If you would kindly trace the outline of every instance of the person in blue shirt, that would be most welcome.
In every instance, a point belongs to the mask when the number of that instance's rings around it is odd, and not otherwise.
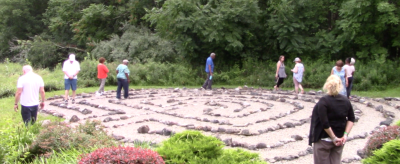
[[[126,99],[128,98],[129,84],[130,83],[129,76],[130,72],[127,66],[129,61],[125,59],[116,69],[118,83],[116,99],[121,99],[121,90],[123,87],[124,91],[124,98]]]
[[[206,80],[202,87],[202,89],[207,89],[211,90],[212,84],[212,78],[214,70],[214,66],[213,59],[215,59],[215,53],[211,53],[210,55],[211,56],[207,58],[206,62],[205,71],[208,75]]]

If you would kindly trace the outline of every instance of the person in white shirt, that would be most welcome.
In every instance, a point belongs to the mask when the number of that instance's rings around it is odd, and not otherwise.
[[[62,69],[65,75],[64,76],[65,91],[64,102],[67,103],[68,103],[69,90],[72,89],[72,101],[73,105],[75,103],[75,99],[77,86],[77,76],[80,70],[80,65],[78,61],[76,61],[75,56],[75,54],[70,54],[69,57],[69,59],[64,62],[63,65],[63,69]]]
[[[19,77],[17,84],[17,90],[15,96],[15,100],[14,109],[16,113],[18,110],[18,101],[21,105],[21,111],[22,119],[27,127],[31,121],[33,125],[37,119],[37,115],[39,108],[40,103],[40,109],[44,109],[45,94],[44,87],[44,83],[42,77],[34,73],[32,67],[26,64],[23,68],[23,75]],[[39,92],[41,96],[41,100],[39,104]]]
[[[355,71],[355,67],[354,66],[355,62],[354,58],[346,58],[345,63],[346,63],[344,67],[343,68],[345,69],[347,77],[346,76],[348,83],[346,86],[347,96],[350,99],[351,98],[350,95],[352,88],[354,80],[353,76]]]

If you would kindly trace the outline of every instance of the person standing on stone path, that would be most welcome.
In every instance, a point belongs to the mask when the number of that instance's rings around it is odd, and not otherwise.
[[[44,103],[45,99],[45,95],[44,84],[42,77],[34,73],[32,67],[28,65],[24,65],[22,71],[23,69],[23,75],[19,77],[17,84],[17,90],[15,96],[15,100],[14,109],[16,113],[18,110],[18,101],[21,105],[21,111],[22,119],[27,127],[29,123],[33,124],[37,121],[37,115],[39,108],[39,104],[41,109],[43,109],[45,105]],[[39,103],[39,92],[41,97],[41,101]]]
[[[279,57],[279,61],[277,63],[277,68],[275,76],[276,81],[276,85],[274,87],[275,92],[277,90],[281,90],[279,89],[280,85],[284,82],[284,80],[287,76],[285,72],[285,67],[284,62],[285,58],[283,55]]]
[[[296,63],[295,67],[291,70],[293,73],[293,80],[295,87],[295,91],[297,95],[299,92],[299,87],[301,91],[301,94],[304,94],[304,92],[303,88],[301,84],[303,76],[303,74],[305,70],[304,66],[301,61],[301,59],[297,57],[294,61]]]
[[[109,71],[106,65],[104,65],[105,60],[106,59],[102,57],[99,59],[99,63],[97,67],[98,73],[98,78],[100,81],[100,85],[99,89],[96,93],[96,95],[102,95],[104,92],[104,88],[107,76],[107,74]]]
[[[215,58],[215,53],[211,53],[210,55],[211,56],[207,58],[206,62],[205,71],[207,74],[207,78],[204,83],[202,87],[202,89],[207,89],[211,90],[212,88],[212,81],[214,69],[214,65],[213,61]]]
[[[336,66],[332,68],[331,75],[335,75],[339,77],[343,86],[342,89],[339,94],[346,96],[347,96],[346,87],[348,84],[347,77],[346,79],[347,74],[344,68],[343,69],[343,65],[344,65],[342,60],[338,60],[336,63]]]
[[[127,66],[129,61],[125,59],[116,69],[118,83],[116,99],[121,99],[121,93],[122,87],[124,90],[124,98],[127,99],[128,97],[129,85],[130,81],[129,76],[130,72],[128,67]]]
[[[314,164],[341,164],[341,157],[345,143],[354,123],[355,117],[352,105],[347,97],[338,93],[343,89],[343,86],[341,80],[337,75],[330,75],[326,81],[323,88],[327,95],[321,98],[312,111],[309,141],[309,145],[313,147]]]
[[[69,59],[64,62],[63,65],[63,69],[62,69],[65,75],[64,76],[65,93],[64,100],[65,103],[68,103],[69,92],[70,88],[72,91],[72,102],[74,105],[75,101],[77,85],[77,76],[80,71],[80,65],[78,61],[76,61],[75,56],[75,54],[70,54],[69,57]]]
[[[353,77],[355,70],[354,64],[355,62],[354,58],[346,58],[344,68],[346,72],[346,76],[348,83],[346,86],[347,97],[350,99],[350,95],[352,88],[354,79],[353,78]]]

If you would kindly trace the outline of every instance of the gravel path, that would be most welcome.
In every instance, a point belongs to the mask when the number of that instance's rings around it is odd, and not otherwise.
[[[77,116],[80,120],[71,124],[75,125],[89,119],[102,121],[110,135],[122,137],[121,141],[130,142],[137,140],[159,143],[170,137],[163,132],[179,132],[189,129],[201,130],[204,134],[216,136],[225,142],[231,147],[241,147],[260,154],[262,158],[275,163],[313,163],[313,154],[306,153],[299,156],[303,152],[307,152],[308,146],[309,119],[316,101],[322,96],[314,92],[299,97],[289,92],[283,92],[277,93],[266,90],[246,89],[205,91],[194,89],[149,89],[147,90],[131,90],[129,99],[118,101],[114,101],[115,92],[111,91],[101,97],[93,94],[82,94],[77,102],[85,100],[83,103],[69,104],[69,108],[74,107],[89,110],[93,112],[85,115],[77,110],[69,109],[61,105],[61,99],[52,99],[47,102],[44,112],[52,114],[56,113],[61,114],[68,122],[73,116]],[[368,139],[365,134],[369,135],[381,122],[386,120],[381,112],[373,108],[382,105],[383,109],[392,113],[397,119],[400,115],[400,110],[395,108],[400,102],[395,101],[391,102],[361,98],[363,102],[352,102],[356,109],[360,110],[359,118],[350,134],[351,137],[364,136],[348,142],[345,146],[342,159],[350,159],[357,158],[357,150],[363,148]],[[138,127],[148,126],[151,131],[144,133],[138,133]],[[374,107],[368,107],[367,102],[372,103]],[[123,111],[119,114],[111,113],[114,111]],[[359,159],[349,163],[360,163]]]

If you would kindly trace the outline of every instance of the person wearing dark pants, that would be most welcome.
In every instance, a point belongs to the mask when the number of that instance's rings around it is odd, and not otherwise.
[[[122,64],[119,65],[116,69],[117,76],[118,82],[117,93],[116,97],[117,99],[121,99],[121,90],[123,87],[124,91],[124,98],[126,99],[128,98],[129,86],[130,81],[129,78],[129,74],[130,72],[127,66],[127,65],[129,61],[125,59]]]
[[[117,99],[121,99],[121,91],[122,87],[124,91],[124,97],[125,99],[128,98],[129,83],[127,79],[118,78],[117,96]]]
[[[354,71],[355,73],[355,68],[354,66],[355,62],[354,58],[346,58],[345,63],[346,63],[344,67],[343,68],[345,69],[347,77],[346,77],[348,82],[346,86],[347,97],[350,99],[350,94],[352,89],[354,78],[353,80]]]
[[[202,89],[207,89],[211,90],[212,88],[212,78],[214,70],[214,66],[213,59],[215,59],[215,53],[211,53],[210,55],[211,56],[207,58],[206,62],[205,71],[207,74],[208,75],[207,78],[204,83],[202,87]]]
[[[23,67],[23,75],[18,79],[17,86],[17,91],[15,95],[15,100],[14,109],[16,113],[18,110],[18,101],[21,105],[21,111],[22,119],[27,127],[29,123],[33,124],[37,121],[37,113],[39,109],[40,104],[40,109],[44,109],[45,94],[44,87],[44,83],[42,77],[34,73],[32,67],[28,65]],[[40,92],[41,100],[39,104],[39,94]]]
[[[279,90],[280,85],[284,82],[284,80],[287,76],[285,72],[285,67],[284,62],[285,58],[283,55],[279,57],[279,61],[277,63],[277,68],[275,76],[276,81],[276,85],[274,86],[274,90]]]
[[[29,123],[33,124],[35,123],[37,119],[38,105],[34,106],[25,106],[21,105],[21,112],[22,118],[26,126],[30,125],[29,124]]]

